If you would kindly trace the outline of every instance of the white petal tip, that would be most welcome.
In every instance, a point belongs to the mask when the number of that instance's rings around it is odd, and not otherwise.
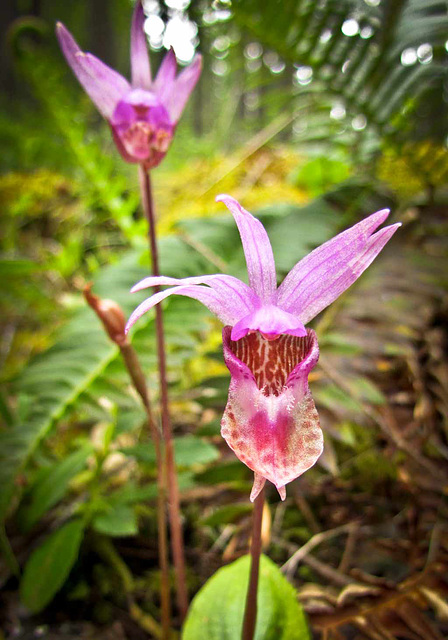
[[[282,501],[284,501],[286,498],[286,488],[284,485],[280,487],[277,487],[278,492]]]
[[[125,326],[124,332],[126,336],[127,335],[138,319],[133,317],[133,315],[132,313]]]
[[[250,502],[254,502],[259,495],[265,485],[266,479],[256,473],[254,473],[254,483],[251,491],[250,498]]]
[[[385,208],[380,210],[373,215],[375,215],[379,217],[381,217],[381,221],[384,222],[384,220],[386,220],[389,215],[391,211],[389,208]]]
[[[226,194],[220,194],[216,196],[215,199],[216,202],[225,202],[226,199],[234,199],[230,196]]]
[[[250,494],[250,501],[253,502],[255,501],[264,485],[264,483],[259,483],[255,481]]]

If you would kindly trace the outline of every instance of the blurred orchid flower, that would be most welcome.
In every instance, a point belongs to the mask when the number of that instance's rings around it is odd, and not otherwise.
[[[323,449],[323,437],[317,412],[308,385],[308,375],[318,361],[319,350],[315,331],[304,326],[345,291],[367,268],[399,227],[399,223],[375,231],[388,217],[389,209],[378,211],[314,250],[295,265],[278,288],[274,259],[270,241],[262,224],[231,197],[222,194],[217,199],[225,204],[233,214],[240,233],[248,269],[249,285],[230,275],[217,274],[179,279],[160,276],[146,278],[133,287],[132,292],[150,287],[167,285],[173,287],[153,295],[137,307],[127,323],[126,332],[147,311],[170,295],[177,294],[197,299],[207,307],[226,325],[223,330],[224,358],[231,375],[228,400],[221,424],[221,433],[238,458],[256,473],[250,500],[255,500],[267,479],[276,486],[283,500],[286,495],[285,486],[315,464]]]
[[[176,77],[176,58],[172,48],[164,57],[155,80],[151,80],[151,71],[146,39],[143,27],[145,18],[141,1],[137,0],[133,16],[131,31],[131,62],[132,80],[131,84],[123,77],[91,54],[81,51],[75,40],[63,24],[58,23],[56,29],[57,36],[62,50],[68,63],[84,89],[111,127],[114,139],[120,153],[125,161],[143,164],[146,169],[150,169],[158,165],[166,154],[174,134],[175,128],[189,97],[199,78],[201,71],[201,56],[197,55],[191,65],[186,68]]]

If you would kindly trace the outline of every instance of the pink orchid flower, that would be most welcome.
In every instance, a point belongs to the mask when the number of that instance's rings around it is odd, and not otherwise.
[[[255,478],[250,500],[255,500],[267,479],[276,486],[282,499],[286,496],[285,486],[315,464],[323,449],[323,437],[317,412],[308,385],[308,375],[318,361],[319,350],[315,331],[304,326],[353,284],[379,253],[399,227],[399,223],[375,231],[388,217],[389,209],[378,211],[314,250],[295,265],[278,288],[272,246],[263,225],[234,199],[222,194],[217,199],[225,204],[233,214],[240,233],[248,270],[249,285],[230,275],[217,274],[179,279],[160,276],[146,278],[133,287],[132,292],[160,285],[173,287],[153,295],[137,307],[127,323],[126,332],[147,311],[170,295],[178,294],[199,300],[226,325],[223,330],[224,358],[231,375],[228,402],[221,422],[223,436],[238,458],[254,471]]]
[[[150,64],[145,34],[143,29],[145,17],[140,0],[138,0],[133,15],[131,30],[131,62],[132,80],[131,84],[123,77],[91,54],[83,52],[63,24],[58,23],[56,30],[60,45],[68,63],[86,92],[109,124],[117,147],[125,161],[143,164],[146,169],[154,168],[161,162],[169,147],[178,121],[201,73],[201,56],[197,55],[191,65],[186,68],[176,77],[176,58],[172,48],[164,57],[155,80],[151,79]]]

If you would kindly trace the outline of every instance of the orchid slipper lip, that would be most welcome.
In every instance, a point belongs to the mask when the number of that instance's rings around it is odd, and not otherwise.
[[[390,214],[386,208],[371,215],[317,248],[297,263],[278,288],[273,251],[267,234],[262,224],[230,196],[222,195],[216,199],[224,203],[232,213],[239,230],[247,265],[249,285],[230,275],[216,274],[179,279],[160,276],[146,278],[133,287],[132,291],[159,286],[171,287],[151,296],[139,305],[128,319],[126,333],[144,313],[171,295],[183,295],[200,301],[226,325],[223,331],[224,358],[231,375],[228,400],[222,421],[222,435],[236,454],[256,474],[250,500],[255,499],[267,479],[277,487],[281,497],[286,498],[285,485],[299,476],[316,462],[322,451],[323,439],[318,416],[308,385],[308,375],[317,362],[319,352],[316,334],[304,326],[350,287],[368,267],[401,225],[397,223],[377,230]]]

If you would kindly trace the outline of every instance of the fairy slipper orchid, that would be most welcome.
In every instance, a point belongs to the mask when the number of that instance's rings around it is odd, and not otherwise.
[[[150,287],[167,285],[172,288],[154,294],[137,307],[128,321],[126,331],[148,310],[172,294],[187,296],[198,300],[212,311],[226,325],[223,330],[224,358],[231,375],[228,401],[221,423],[223,436],[240,460],[255,472],[255,480],[250,499],[256,499],[267,478],[276,486],[283,500],[286,494],[285,485],[313,466],[323,451],[323,438],[318,416],[308,385],[308,375],[318,361],[319,350],[315,331],[304,326],[345,291],[367,268],[399,227],[400,223],[376,230],[388,217],[389,209],[378,211],[314,250],[297,263],[278,288],[273,252],[264,226],[232,197],[221,195],[217,199],[225,204],[233,214],[240,233],[247,264],[249,285],[229,275],[218,274],[178,279],[160,276],[146,278],[133,287],[132,292]]]
[[[81,51],[75,40],[63,24],[57,23],[56,32],[61,48],[69,65],[86,92],[109,124],[117,147],[125,161],[143,164],[146,169],[150,169],[158,165],[166,154],[174,134],[175,128],[189,97],[199,78],[201,71],[201,56],[197,55],[191,65],[186,68],[176,77],[176,58],[172,48],[167,54],[161,64],[156,78],[152,81],[146,38],[143,27],[145,18],[141,1],[137,0],[133,16],[131,31],[131,83],[91,54]]]

